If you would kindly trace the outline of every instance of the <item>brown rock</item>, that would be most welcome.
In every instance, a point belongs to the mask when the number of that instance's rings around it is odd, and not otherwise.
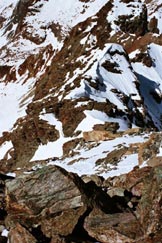
[[[150,236],[148,236],[145,238],[140,239],[133,243],[161,243],[162,235],[162,229],[158,232],[155,233],[157,234],[150,234]]]
[[[52,166],[54,167],[45,167],[29,175],[23,175],[18,177],[13,180],[6,183],[6,190],[7,196],[6,200],[7,204],[8,218],[7,219],[8,224],[12,224],[12,222],[23,222],[23,225],[30,226],[34,224],[40,223],[41,219],[44,218],[44,220],[50,218],[50,216],[60,214],[65,211],[82,207],[83,205],[81,194],[79,190],[75,184],[75,179],[70,178],[69,174],[62,169]],[[59,222],[60,219],[58,220],[55,222]],[[79,212],[76,216],[78,217]]]
[[[147,161],[147,165],[153,167],[157,166],[162,165],[162,156],[157,156],[159,157],[154,157],[150,159]]]
[[[17,223],[15,227],[10,230],[9,235],[9,242],[12,243],[36,243],[37,241],[26,229],[19,224]]]
[[[154,15],[153,19],[152,17],[149,23],[148,22],[148,27],[149,31],[155,33],[159,33],[159,29],[157,28],[158,24],[158,21]]]
[[[73,150],[75,149],[77,145],[81,145],[83,143],[83,139],[81,138],[77,138],[72,140],[71,140],[63,144],[63,152],[64,156],[68,156],[72,155],[70,156],[74,155],[74,154]]]
[[[51,243],[66,243],[66,240],[65,242],[64,238],[59,237],[61,236],[55,235],[50,242]]]
[[[141,143],[132,143],[131,145],[130,143],[127,153],[126,151],[126,155],[135,154],[133,153],[138,153],[139,152],[139,148],[141,145]]]
[[[151,158],[156,156],[156,155],[159,151],[160,146],[161,142],[161,133],[152,133],[150,136],[149,140],[144,143],[141,143],[141,146],[139,147],[139,151],[138,155],[139,159],[139,165],[140,165],[145,161]]]
[[[41,224],[41,229],[44,234],[45,235],[50,238],[55,236],[56,235],[61,235],[65,236],[71,234],[78,221],[79,217],[84,214],[86,208],[85,207],[81,207],[77,209],[70,209],[60,213],[60,215],[43,220]]]
[[[162,234],[161,222],[162,218],[161,210],[162,200],[161,188],[162,182],[161,173],[162,175],[162,167],[160,165],[152,168],[150,167],[141,168],[143,169],[136,168],[131,172],[125,175],[121,175],[121,176],[106,180],[103,184],[104,188],[105,186],[109,187],[107,193],[112,196],[112,199],[119,195],[121,199],[127,199],[125,192],[129,195],[127,206],[129,206],[129,209],[135,216],[141,228],[136,228],[136,239],[134,243],[138,242],[142,242],[141,239],[145,242],[157,242],[153,239],[159,239],[159,235]],[[123,198],[118,192],[122,191],[124,188]],[[127,212],[128,208],[125,208],[124,212]],[[130,226],[133,222],[133,219],[129,224]],[[122,219],[120,224],[123,224]],[[116,217],[114,213],[114,218]],[[110,193],[113,191],[113,194]],[[124,214],[123,212],[123,218]]]
[[[12,138],[11,138],[14,148],[14,158],[12,158],[12,160],[14,159],[14,167],[17,168],[19,167],[22,168],[26,166],[26,163],[28,163],[34,155],[40,143],[42,144],[46,144],[50,141],[56,141],[59,137],[59,133],[55,128],[55,126],[49,124],[45,121],[44,120],[40,120],[37,118],[33,118],[29,116],[30,117],[25,117],[24,120],[19,120],[17,123],[17,127],[12,134]]]
[[[141,196],[143,187],[143,181],[145,177],[149,176],[151,168],[149,167],[144,167],[140,169],[138,167],[136,168],[127,174],[124,174],[120,176],[112,178],[112,179],[110,178],[106,179],[103,184],[104,187],[108,187],[110,191],[111,189],[115,190],[115,188],[122,188],[132,192],[133,194],[134,195]]]
[[[124,134],[131,135],[136,135],[141,133],[142,131],[142,129],[138,127],[136,128],[127,129],[126,132],[125,130],[123,134],[126,135]]]
[[[94,209],[90,215],[89,215],[85,221],[85,222],[84,226],[88,233],[90,235],[96,239],[97,240],[104,243],[119,243],[117,242],[127,243],[127,242],[131,243],[136,236],[138,229],[140,233],[140,227],[135,217],[132,213],[129,212],[121,214],[120,213],[114,214],[105,214],[101,211],[97,209]]]
[[[94,125],[93,129],[96,130],[105,131],[103,130],[108,131],[109,131],[113,133],[117,131],[119,128],[119,123],[115,122],[105,122],[105,124],[98,124]]]
[[[110,164],[117,165],[117,163],[121,160],[122,156],[123,156],[127,153],[128,149],[127,147],[121,147],[123,148],[117,149],[112,150],[110,153],[109,152],[105,158],[99,159],[96,161],[96,165],[98,165],[102,164],[102,163],[106,165],[106,164]]]
[[[84,227],[88,234],[97,241],[105,243],[136,243],[143,239],[143,242],[152,242],[151,237],[158,240],[161,229],[161,204],[162,200],[161,193],[161,180],[162,166],[157,166],[153,168],[149,167],[140,169],[137,167],[130,173],[109,179],[103,182],[103,178],[90,178],[83,177],[84,182],[76,175],[68,172],[58,167],[45,167],[29,175],[20,176],[11,181],[6,181],[7,207],[6,207],[8,215],[5,221],[7,228],[11,228],[15,232],[13,237],[20,237],[20,232],[17,236],[17,228],[21,228],[20,224],[26,227],[26,230],[38,227],[43,236],[47,237],[51,242],[64,243],[64,238],[71,236],[72,242],[75,242],[75,238],[74,231]],[[30,234],[27,230],[23,235]],[[87,208],[92,210],[90,214]]]
[[[150,169],[150,174],[143,179],[143,184],[142,196],[137,209],[137,213],[138,217],[140,214],[140,221],[146,236],[151,235],[156,235],[160,230],[162,233],[162,226],[161,222],[162,218],[162,212],[161,208],[162,204],[162,195],[161,191],[162,179],[162,166],[158,166]]]
[[[111,140],[116,138],[120,136],[119,134],[114,134],[108,131],[100,131],[92,130],[94,131],[83,132],[83,137],[86,142],[94,141],[97,142],[107,140]]]

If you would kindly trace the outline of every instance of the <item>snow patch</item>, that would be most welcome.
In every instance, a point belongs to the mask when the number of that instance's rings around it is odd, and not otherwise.
[[[138,158],[137,154],[128,155],[124,157],[118,162],[117,166],[111,165],[112,164],[107,164],[108,167],[109,165],[109,169],[105,172],[102,167],[96,165],[96,161],[100,159],[105,158],[105,153],[111,152],[112,151],[117,147],[122,145],[123,146],[128,147],[132,143],[141,143],[145,141],[145,137],[141,135],[142,136],[133,136],[125,135],[125,136],[117,138],[113,140],[109,141],[103,141],[94,147],[90,149],[85,149],[79,150],[80,153],[76,155],[71,158],[64,158],[64,160],[59,160],[51,161],[50,160],[49,165],[57,165],[61,167],[62,167],[68,171],[76,173],[80,176],[84,175],[88,175],[97,174],[105,177],[106,178],[127,173],[132,170],[134,166],[138,165]],[[73,161],[73,163],[70,162]]]
[[[8,142],[4,142],[0,147],[0,159],[3,159],[7,152],[12,148],[13,148],[13,145],[11,141],[6,141]]]
[[[1,234],[1,236],[6,237],[8,237],[9,231],[6,229],[4,229]]]
[[[27,83],[23,86],[20,81],[20,83],[10,83],[6,84],[4,83],[0,83],[0,118],[2,122],[0,124],[0,137],[4,131],[10,131],[13,127],[14,123],[18,120],[17,119],[26,115],[26,111],[25,110],[29,101],[30,101],[32,97],[27,97],[30,99],[26,99],[26,102],[21,106],[21,101],[25,98],[27,93],[31,90],[31,86],[35,85],[34,84],[33,79],[29,79]]]
[[[53,142],[49,142],[45,145],[39,145],[39,146],[32,159],[31,158],[31,162],[34,161],[38,160],[42,160],[53,157],[61,157],[63,154],[63,144],[71,139],[69,138],[65,138],[63,133],[62,124],[59,120],[58,121],[52,113],[50,114],[46,114],[40,115],[40,118],[49,122],[49,124],[54,125],[55,125],[57,130],[59,131],[59,135],[60,135],[59,139]]]

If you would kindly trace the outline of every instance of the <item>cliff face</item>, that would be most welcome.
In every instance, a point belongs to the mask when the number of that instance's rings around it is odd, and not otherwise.
[[[162,155],[161,149],[162,109],[161,97],[162,93],[162,25],[161,0],[157,1],[104,0],[100,1],[94,0],[85,1],[79,0],[58,1],[26,0],[7,0],[0,4],[0,156],[2,197],[0,201],[2,214],[0,231],[2,231],[1,242],[7,242],[7,237],[3,237],[5,228],[9,230],[9,243],[28,242],[111,242],[157,242],[162,239],[161,224],[161,178],[160,180]]]

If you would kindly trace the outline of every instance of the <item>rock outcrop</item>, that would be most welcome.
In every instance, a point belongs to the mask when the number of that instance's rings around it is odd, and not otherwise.
[[[114,134],[108,131],[101,131],[94,130],[92,131],[83,132],[83,139],[87,142],[93,142],[91,141],[97,142],[107,140],[111,140],[116,138],[120,136],[120,134]]]
[[[9,231],[9,237],[10,243],[23,242],[92,242],[96,241],[105,243],[126,242],[134,243],[139,242],[154,242],[161,239],[160,236],[162,231],[161,224],[162,217],[161,212],[161,204],[162,200],[161,187],[162,182],[161,180],[162,166],[153,167],[155,168],[148,167],[141,169],[137,168],[128,174],[104,180],[98,178],[99,183],[97,186],[95,177],[87,180],[83,180],[75,174],[66,172],[64,169],[53,166],[48,167],[44,167],[28,175],[19,176],[14,179],[6,181],[6,207],[5,225]]]

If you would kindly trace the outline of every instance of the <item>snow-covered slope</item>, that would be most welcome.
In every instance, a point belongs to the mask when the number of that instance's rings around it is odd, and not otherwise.
[[[39,242],[76,243],[80,242],[117,243],[156,243],[161,239],[161,217],[160,213],[161,195],[162,133],[162,26],[162,0],[36,0],[0,0],[0,7],[0,190],[0,242],[6,243]]]
[[[161,100],[162,86],[162,76],[161,65],[162,61],[161,34],[161,1],[121,1],[117,0],[109,1],[105,0],[99,1],[95,0],[85,1],[77,0],[61,1],[41,1],[9,0],[0,2],[0,113],[0,151],[2,167],[5,171],[14,170],[18,167],[25,167],[35,163],[34,161],[54,161],[58,164],[66,164],[71,163],[65,152],[67,144],[78,142],[77,152],[71,148],[72,157],[74,161],[84,160],[84,163],[90,164],[92,158],[93,173],[107,173],[103,169],[98,171],[99,166],[95,166],[97,160],[104,157],[125,141],[127,148],[132,144],[131,140],[134,139],[134,143],[143,143],[145,135],[142,131],[134,137],[130,135],[125,137],[124,131],[136,128],[161,130],[162,126],[161,120],[162,108]],[[130,169],[139,162],[137,152],[118,159],[119,165],[133,159]],[[98,131],[100,139],[86,142],[84,132]],[[116,133],[118,138],[113,137],[114,141],[103,141],[108,134],[103,136],[102,131],[111,133],[110,137]],[[77,162],[75,171],[82,165]],[[96,150],[93,144],[99,141],[100,145],[96,144]],[[88,175],[92,170],[87,170]],[[88,142],[92,143],[92,149]],[[147,132],[149,137],[151,131]]]

